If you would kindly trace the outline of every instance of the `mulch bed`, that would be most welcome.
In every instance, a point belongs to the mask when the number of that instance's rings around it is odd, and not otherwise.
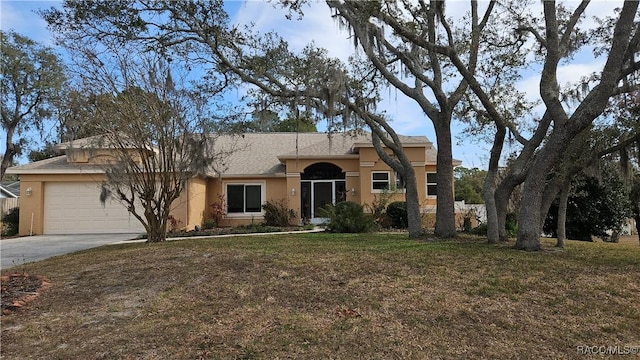
[[[23,307],[30,301],[37,297],[39,293],[50,285],[47,279],[41,276],[31,275],[24,273],[12,273],[0,277],[0,302],[2,315],[7,315]]]

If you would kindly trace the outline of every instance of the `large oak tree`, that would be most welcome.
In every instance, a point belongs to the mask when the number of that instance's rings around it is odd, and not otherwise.
[[[533,54],[540,62],[541,79],[539,85],[540,99],[544,105],[545,113],[535,125],[530,137],[526,138],[514,132],[522,144],[522,148],[495,191],[493,202],[487,201],[489,226],[489,241],[495,241],[499,231],[503,231],[506,208],[510,193],[518,184],[523,183],[522,203],[527,205],[520,208],[516,248],[527,250],[540,250],[541,225],[549,205],[559,190],[557,180],[554,176],[568,148],[577,136],[591,125],[596,118],[602,114],[612,96],[632,89],[634,85],[625,80],[631,78],[640,71],[640,64],[635,57],[639,49],[640,39],[637,23],[638,1],[625,1],[617,16],[603,21],[592,33],[581,30],[579,26],[589,2],[585,0],[571,10],[552,1],[546,1],[541,4],[541,16],[521,11],[512,11],[508,2],[505,13],[513,25],[510,29],[514,41],[493,46],[503,50],[511,45],[515,52],[530,42],[534,43]],[[439,51],[450,58],[467,81],[487,115],[495,124],[497,131],[492,149],[489,173],[496,168],[503,149],[506,131],[514,129],[510,125],[511,112],[493,98],[490,89],[483,85],[476,75],[467,71],[457,49],[452,47],[439,47]],[[560,86],[558,78],[561,64],[572,60],[577,49],[587,44],[594,46],[598,54],[606,58],[603,70],[588,79],[580,87],[583,94],[570,108],[564,102],[568,91]],[[536,8],[532,3],[527,5],[528,9]]]
[[[0,32],[0,70],[1,118],[2,128],[5,133],[5,150],[0,167],[0,180],[4,177],[6,169],[35,142],[31,137],[38,132],[42,133],[45,121],[53,116],[58,104],[60,91],[65,80],[63,65],[53,50],[17,33],[11,32]]]

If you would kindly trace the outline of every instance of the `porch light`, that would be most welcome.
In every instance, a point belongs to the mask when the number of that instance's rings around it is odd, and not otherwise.
[[[296,190],[297,189],[293,188],[291,190],[291,195],[294,196],[295,196],[296,192]]]
[[[351,195],[354,196],[355,196],[356,192],[356,190],[357,189],[353,188],[351,190]]]
[[[26,194],[27,196],[31,196],[32,194],[32,188],[30,187],[26,189]]]

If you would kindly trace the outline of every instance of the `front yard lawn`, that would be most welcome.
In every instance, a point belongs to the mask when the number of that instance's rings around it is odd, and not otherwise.
[[[21,310],[2,317],[1,356],[7,359],[61,358],[68,359],[273,359],[278,358],[307,359],[423,359],[427,358],[494,359],[584,358],[578,347],[610,346],[631,349],[640,345],[640,247],[636,244],[621,244],[569,242],[565,250],[550,249],[535,253],[518,252],[506,245],[485,245],[485,239],[471,238],[433,242],[410,241],[405,234],[373,234],[351,235],[317,233],[199,240],[192,239],[155,244],[126,244],[89,250],[19,267],[28,273],[45,276],[52,285]]]

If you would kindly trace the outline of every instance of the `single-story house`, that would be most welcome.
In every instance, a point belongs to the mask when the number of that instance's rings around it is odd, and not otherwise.
[[[216,171],[191,180],[184,193],[175,203],[172,215],[184,229],[188,230],[200,225],[210,217],[210,205],[222,200],[227,210],[221,225],[227,226],[261,222],[263,218],[262,205],[268,200],[285,200],[296,214],[296,222],[319,222],[318,208],[336,202],[347,200],[370,205],[376,195],[395,185],[402,188],[402,179],[377,156],[369,134],[351,135],[316,133],[247,133],[242,135],[225,135],[216,137],[214,146],[235,143],[238,149],[225,159],[223,166],[218,166]],[[6,172],[19,175],[21,186],[20,234],[109,233],[142,232],[144,227],[121,205],[113,200],[103,204],[99,201],[100,184],[105,178],[103,167],[105,157],[110,153],[108,148],[96,149],[88,141],[78,140],[57,146],[65,155],[11,168]],[[415,170],[418,183],[418,194],[425,211],[434,211],[436,202],[436,149],[425,136],[400,136],[401,140]],[[395,196],[399,201],[405,198],[401,190]],[[461,163],[455,160],[454,166]]]

